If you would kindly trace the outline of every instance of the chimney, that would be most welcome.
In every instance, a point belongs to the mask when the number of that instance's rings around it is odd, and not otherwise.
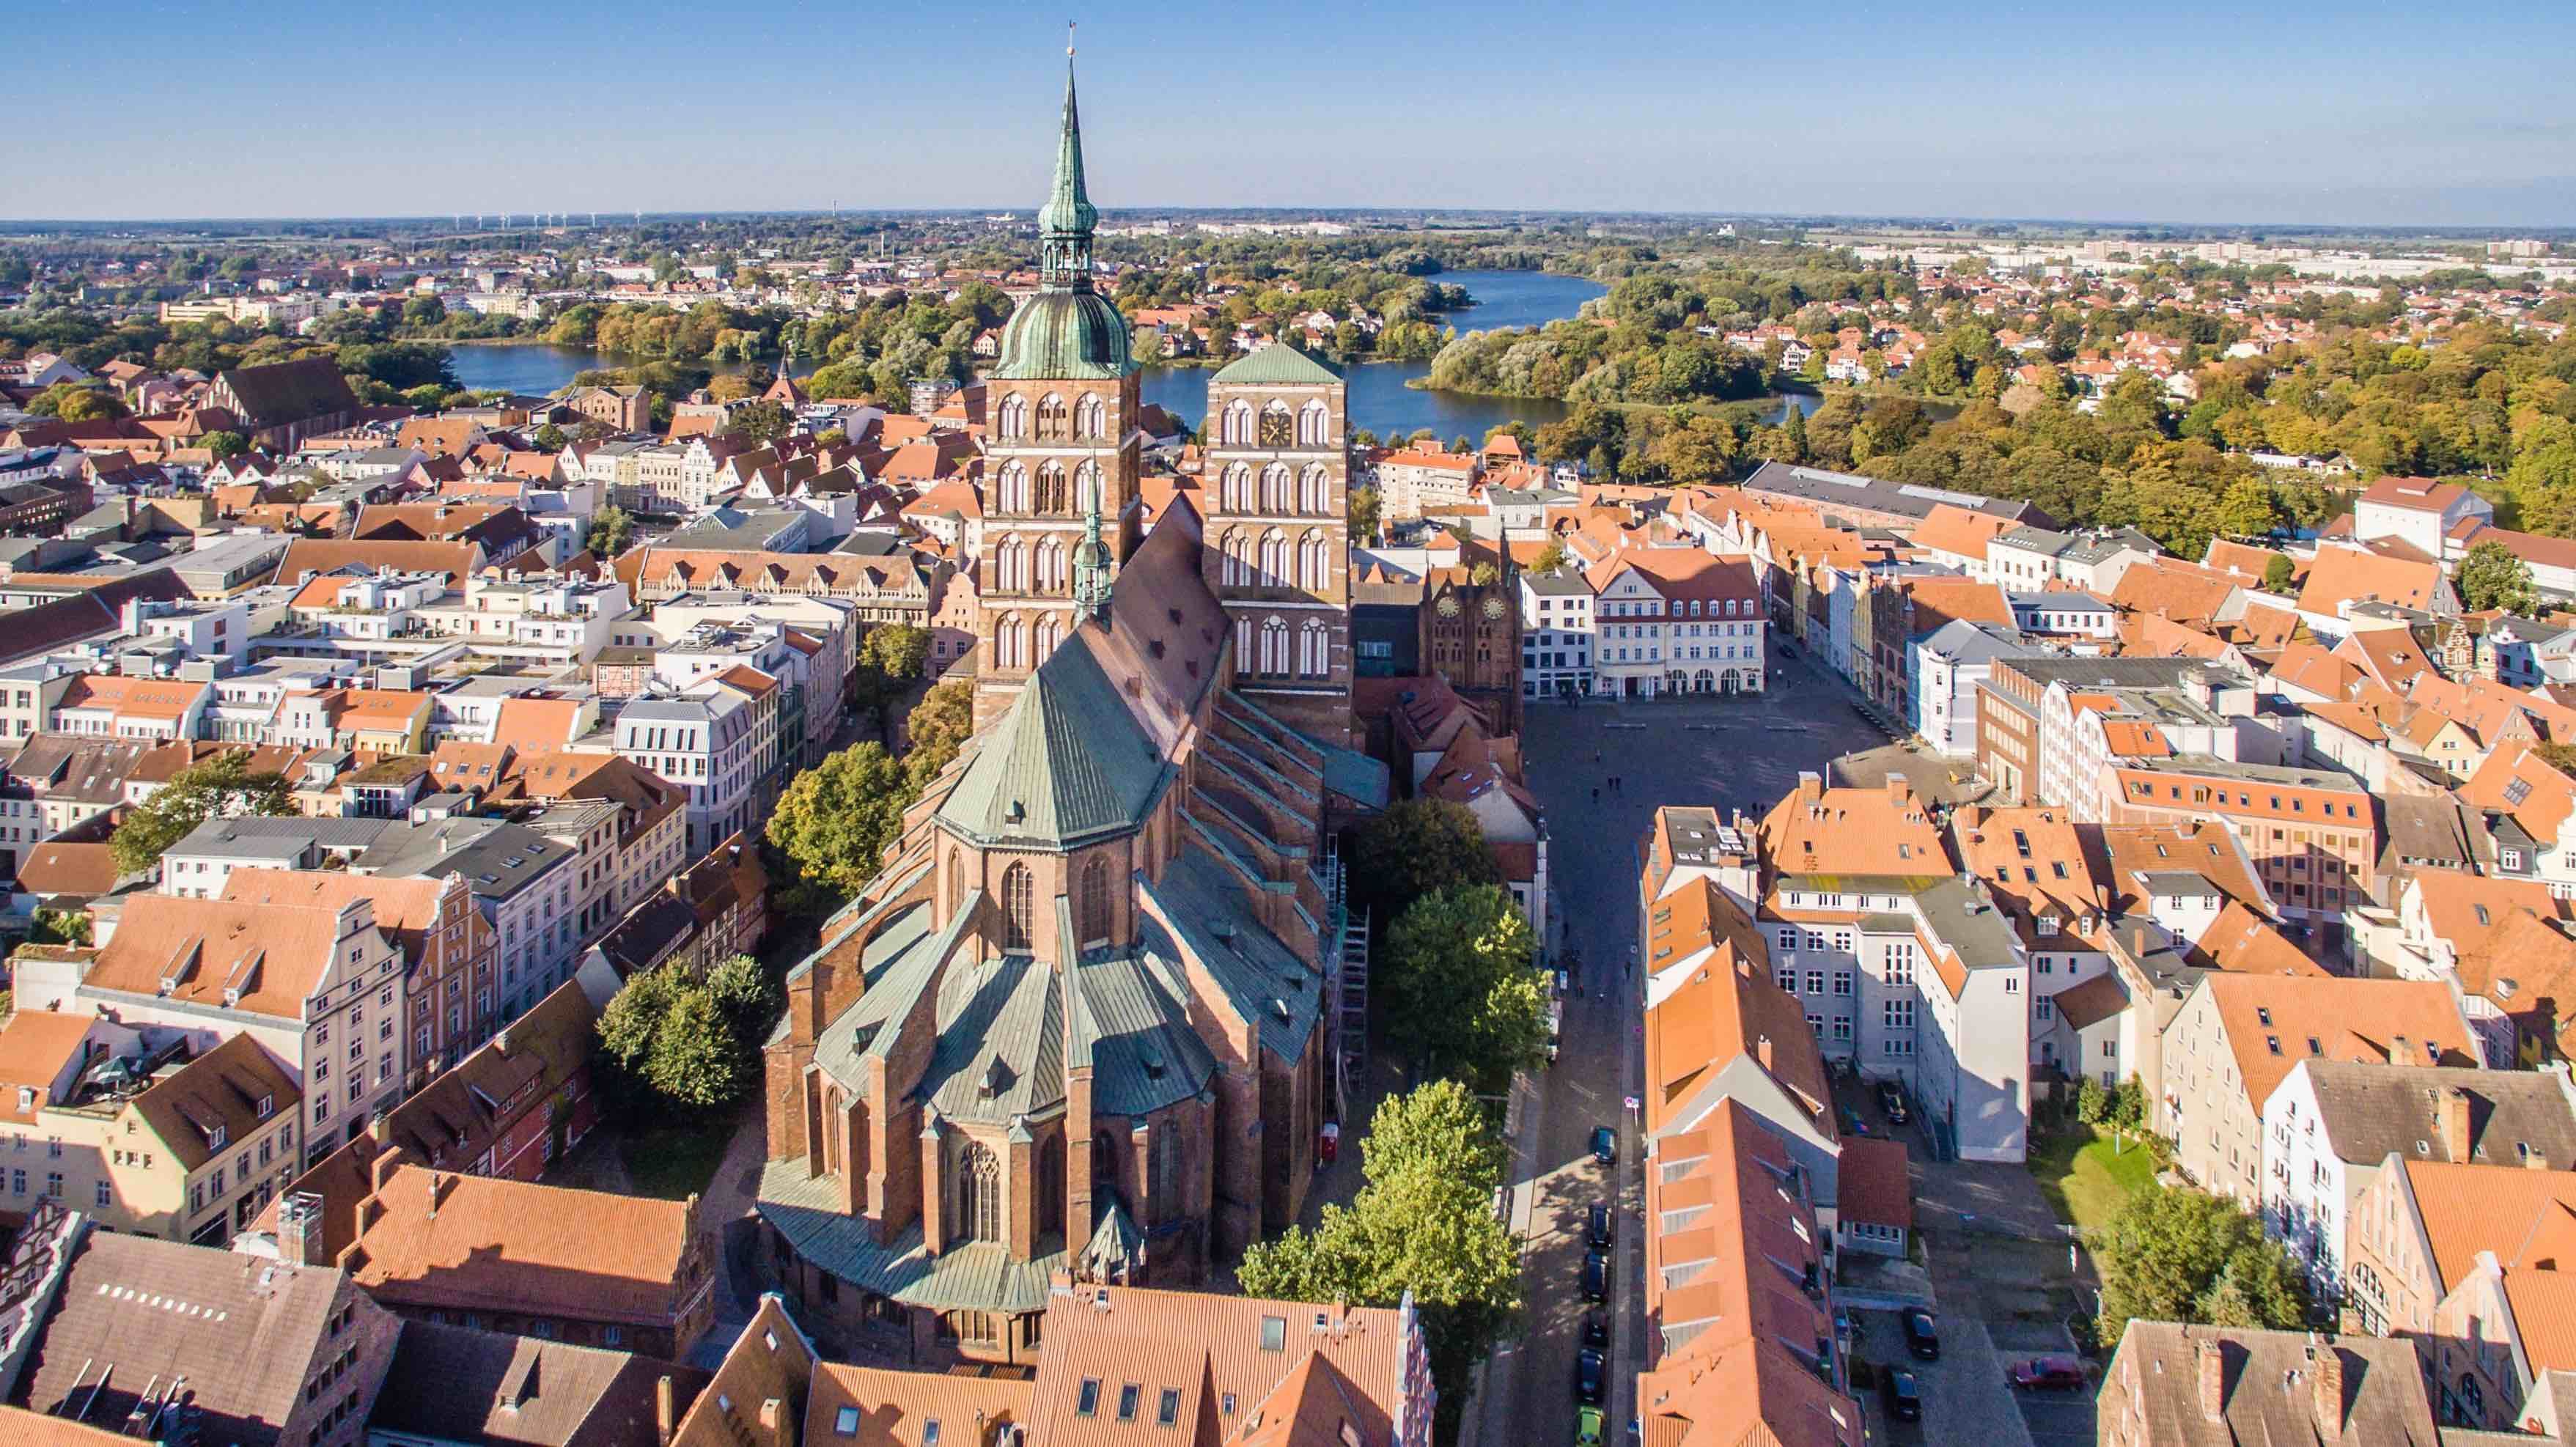
[[[1912,796],[1910,781],[1900,772],[1891,771],[1886,780],[1886,790],[1891,799],[1900,803],[1910,800]]]
[[[2311,1332],[2306,1352],[2316,1421],[2321,1438],[2329,1443],[2343,1438],[2345,1423],[2344,1371],[2339,1351],[2323,1333]]]
[[[2451,1163],[2464,1164],[2471,1161],[2471,1101],[2468,1093],[2463,1087],[2453,1086],[2445,1089],[2438,1105],[2437,1125],[2447,1158]]]
[[[2197,1369],[2200,1407],[2203,1418],[2211,1422],[2222,1422],[2225,1399],[2225,1369],[2222,1345],[2215,1338],[2202,1338],[2197,1343]]]
[[[291,1266],[320,1266],[323,1246],[323,1199],[317,1193],[297,1192],[284,1196],[279,1209],[278,1244],[281,1259]]]
[[[1764,1070],[1772,1069],[1774,1053],[1771,1039],[1766,1032],[1758,1036],[1756,1046],[1757,1057]]]
[[[1821,774],[1814,771],[1801,771],[1798,776],[1798,796],[1801,801],[1812,804],[1820,800],[1824,788]]]
[[[656,1447],[669,1447],[675,1435],[676,1425],[674,1378],[666,1374],[657,1379],[655,1391],[655,1429]]]

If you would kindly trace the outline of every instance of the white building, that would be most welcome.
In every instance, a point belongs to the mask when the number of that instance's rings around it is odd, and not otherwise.
[[[2349,1266],[2347,1237],[2354,1207],[2391,1158],[2463,1164],[2536,1165],[2559,1169],[2576,1160],[2576,1096],[2565,1061],[2535,1071],[2503,1071],[2309,1058],[2303,1059],[2275,1086],[2262,1107],[2263,1223],[2308,1271],[2313,1292],[2325,1303],[2338,1298]]]
[[[1584,574],[1569,567],[1549,574],[1520,571],[1521,611],[1522,687],[1525,698],[1549,698],[1592,692],[1594,657],[1594,596]]]

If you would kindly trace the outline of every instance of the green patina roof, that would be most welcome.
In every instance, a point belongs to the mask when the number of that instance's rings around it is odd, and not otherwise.
[[[1042,232],[1089,234],[1096,226],[1097,212],[1088,199],[1085,186],[1072,58],[1068,53],[1067,85],[1064,99],[1059,149],[1050,197],[1038,212],[1038,224]]]
[[[1066,642],[1034,673],[1007,714],[993,726],[936,816],[945,827],[979,842],[1005,841],[1064,847],[1138,826],[1163,786],[1168,765],[1137,724],[1089,648],[1079,637]]]
[[[969,1241],[934,1256],[926,1248],[922,1226],[916,1221],[891,1244],[879,1245],[867,1217],[848,1212],[840,1199],[841,1183],[830,1173],[814,1173],[807,1156],[764,1164],[754,1204],[758,1214],[782,1234],[798,1256],[844,1281],[907,1304],[936,1310],[971,1309],[1029,1312],[1045,1308],[1052,1272],[1067,1265],[1067,1253],[1061,1248],[1017,1262],[1003,1243]]]
[[[1283,343],[1275,343],[1260,348],[1231,363],[1214,375],[1212,382],[1220,384],[1310,385],[1337,385],[1344,379],[1296,347]]]
[[[999,380],[1096,380],[1121,378],[1136,370],[1130,347],[1130,330],[1124,317],[1110,301],[1093,292],[1048,290],[1025,299],[1006,324],[998,362],[989,375]]]

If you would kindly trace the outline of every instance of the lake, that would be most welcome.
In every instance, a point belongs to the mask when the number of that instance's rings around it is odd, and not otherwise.
[[[1461,434],[1480,440],[1488,429],[1517,419],[1537,426],[1564,417],[1567,404],[1552,399],[1500,397],[1432,391],[1408,385],[1429,374],[1429,361],[1388,361],[1335,367],[1349,382],[1348,416],[1353,427],[1398,437],[1427,426],[1445,441]],[[1465,287],[1477,303],[1440,319],[1460,332],[1533,326],[1575,315],[1582,303],[1604,293],[1604,287],[1586,279],[1523,271],[1444,272],[1431,279]],[[578,371],[615,363],[592,350],[541,343],[456,346],[450,352],[459,386],[544,396],[566,385]],[[1142,375],[1142,400],[1165,408],[1195,427],[1205,418],[1207,385],[1213,369],[1192,367],[1148,367]],[[1791,393],[1766,420],[1776,422],[1791,404],[1812,411],[1821,398]],[[713,365],[716,372],[741,371],[744,364]],[[795,374],[808,374],[814,366],[800,361]]]

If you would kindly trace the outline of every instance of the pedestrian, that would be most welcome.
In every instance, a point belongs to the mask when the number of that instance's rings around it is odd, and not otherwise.
[[[1591,791],[1591,797],[1594,802],[1598,802],[1600,795],[1600,787],[1594,786]]]

